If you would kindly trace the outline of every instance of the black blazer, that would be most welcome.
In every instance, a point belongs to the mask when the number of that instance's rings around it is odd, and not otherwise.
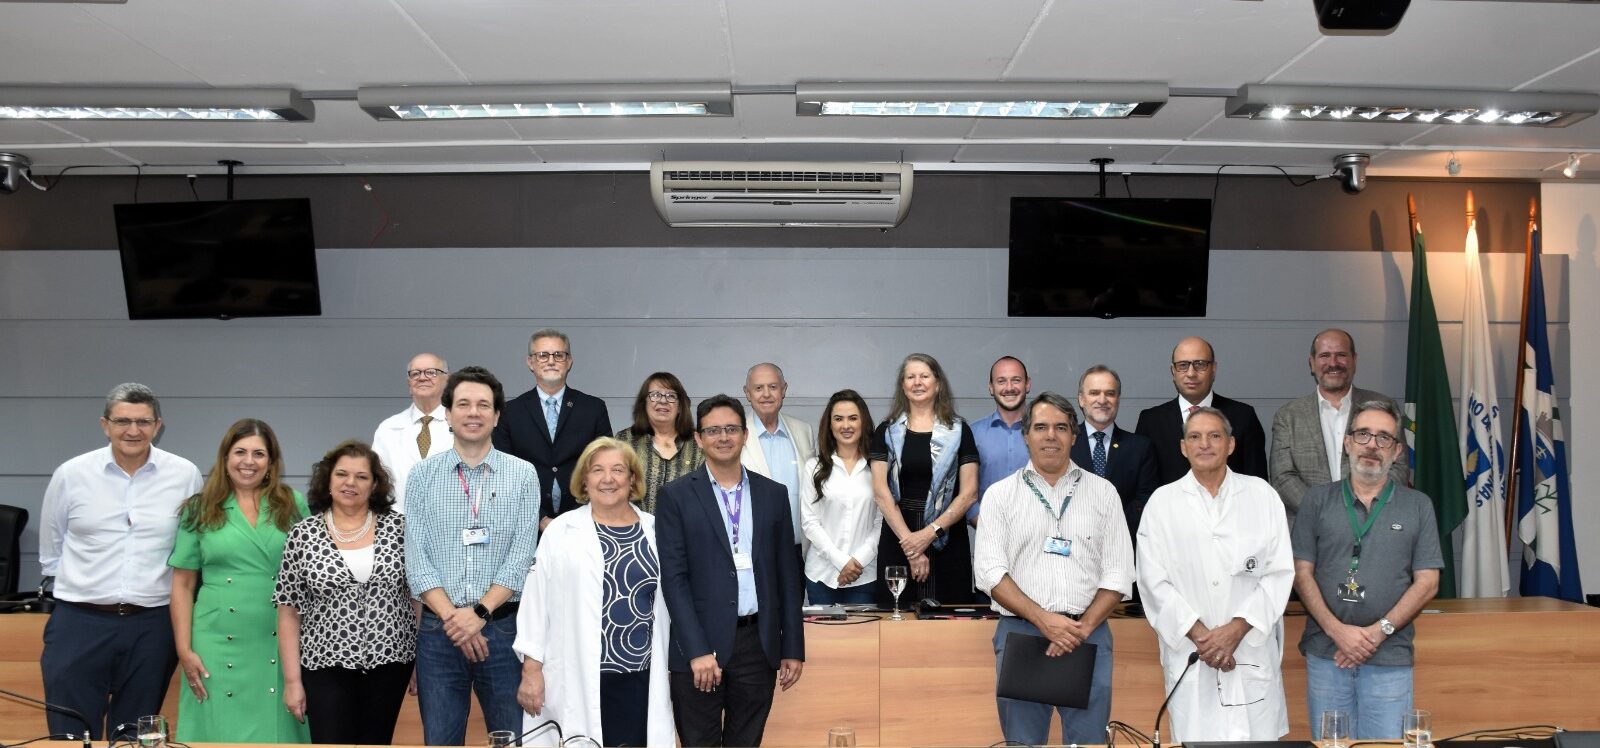
[[[1181,452],[1182,430],[1177,400],[1173,399],[1143,410],[1139,415],[1135,432],[1150,439],[1155,449],[1159,482],[1163,485],[1177,480],[1189,471],[1189,463]],[[1268,480],[1265,433],[1253,407],[1245,403],[1214,394],[1212,405],[1226,416],[1231,425],[1236,442],[1235,449],[1227,465],[1235,472]]]
[[[561,487],[561,514],[578,507],[570,489],[571,474],[583,449],[596,438],[613,434],[604,401],[568,386],[563,396],[562,411],[554,441],[550,439],[546,420],[536,389],[526,392],[507,402],[492,436],[494,447],[529,462],[538,470],[541,500],[540,517],[554,517],[549,500],[553,486],[558,482]]]
[[[691,659],[715,652],[719,666],[726,668],[733,653],[737,612],[738,591],[730,542],[723,525],[722,508],[712,486],[707,469],[699,468],[663,486],[657,498],[656,537],[661,577],[661,588],[671,619],[669,671],[688,672]],[[801,612],[804,585],[785,486],[750,471],[750,523],[760,639],[770,667],[777,670],[782,659],[805,659]]]
[[[1149,497],[1160,485],[1154,452],[1150,439],[1113,425],[1110,442],[1107,446],[1106,478],[1116,489],[1121,500],[1130,535],[1136,537],[1139,518]],[[1071,459],[1074,465],[1093,472],[1092,451],[1093,445],[1085,424],[1079,424],[1077,438],[1071,451]]]

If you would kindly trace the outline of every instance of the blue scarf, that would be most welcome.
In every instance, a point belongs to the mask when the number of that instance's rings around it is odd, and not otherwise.
[[[953,500],[959,471],[957,464],[958,452],[964,423],[959,417],[949,426],[935,420],[931,438],[932,476],[929,495],[924,509],[924,527],[931,523],[949,507]],[[889,450],[889,489],[897,505],[901,500],[899,477],[907,425],[907,414],[901,414],[889,427],[886,434]],[[942,550],[948,541],[947,536],[934,538],[932,546],[933,550]]]

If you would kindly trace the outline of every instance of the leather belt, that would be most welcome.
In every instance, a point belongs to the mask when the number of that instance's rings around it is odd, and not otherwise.
[[[740,628],[756,624],[758,619],[758,613],[754,613],[745,616],[741,616],[736,619],[736,628]]]
[[[156,609],[152,607],[140,606],[128,603],[105,604],[59,600],[60,602],[84,609],[113,614],[120,616],[126,616],[141,613]]]
[[[516,614],[519,608],[520,600],[504,603],[491,612],[490,617],[491,620],[499,620]]]

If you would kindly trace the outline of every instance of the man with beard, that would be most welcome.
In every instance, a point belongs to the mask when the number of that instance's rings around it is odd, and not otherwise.
[[[1223,413],[1231,424],[1236,446],[1226,464],[1235,472],[1267,479],[1266,442],[1264,431],[1254,409],[1249,404],[1216,394],[1213,387],[1219,364],[1212,345],[1201,337],[1187,337],[1179,342],[1172,352],[1170,371],[1178,397],[1143,410],[1138,417],[1135,432],[1150,439],[1155,448],[1159,483],[1164,485],[1176,481],[1189,471],[1190,466],[1180,449],[1187,417],[1201,408],[1212,407]]]
[[[1130,532],[1136,534],[1139,520],[1146,502],[1159,485],[1153,448],[1147,438],[1120,428],[1116,423],[1120,402],[1121,387],[1120,376],[1108,366],[1097,364],[1089,368],[1080,378],[1078,401],[1084,415],[1084,420],[1072,449],[1072,458],[1075,463],[1089,468],[1097,475],[1110,481],[1118,493]]]
[[[1387,399],[1355,403],[1343,445],[1351,468],[1348,480],[1311,487],[1302,497],[1300,516],[1292,534],[1296,590],[1309,616],[1299,647],[1307,662],[1307,703],[1315,739],[1321,739],[1318,716],[1327,709],[1349,712],[1352,737],[1361,740],[1398,740],[1403,713],[1412,706],[1413,619],[1436,593],[1443,564],[1432,501],[1425,494],[1405,487],[1393,478],[1391,466],[1403,453],[1399,410]]]
[[[1282,405],[1274,416],[1269,468],[1271,483],[1284,502],[1291,529],[1304,494],[1308,488],[1333,481],[1336,474],[1343,479],[1350,475],[1350,463],[1342,459],[1345,433],[1353,403],[1392,400],[1382,393],[1353,387],[1357,366],[1357,355],[1353,339],[1347,331],[1331,328],[1317,334],[1312,341],[1308,365],[1317,386],[1316,392]],[[1391,475],[1398,484],[1408,484],[1408,459],[1395,459]]]
[[[979,454],[979,476],[978,499],[967,512],[967,521],[974,526],[978,523],[983,495],[991,485],[1015,472],[1028,463],[1028,453],[1022,430],[1024,407],[1032,384],[1024,364],[1017,358],[1007,355],[996,360],[991,366],[989,378],[989,392],[998,407],[994,413],[971,423],[973,435]]]

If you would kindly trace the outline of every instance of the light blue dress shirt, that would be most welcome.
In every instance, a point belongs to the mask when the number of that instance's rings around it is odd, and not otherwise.
[[[540,404],[541,412],[547,414],[549,410],[549,404],[553,399],[558,416],[556,424],[547,424],[547,426],[559,426],[559,419],[564,415],[562,407],[566,387],[564,386],[553,395],[548,395],[541,389],[535,388]],[[553,481],[549,502],[554,512],[560,514],[562,490],[559,481]]]
[[[707,467],[707,474],[710,479],[721,518],[731,546],[735,552],[741,552],[752,557],[751,569],[736,569],[738,592],[737,613],[740,617],[758,612],[758,607],[753,568],[752,542],[753,524],[751,513],[751,487],[747,471],[741,470],[741,483],[735,490],[726,493]],[[729,510],[736,495],[739,502],[739,531],[736,542]]]
[[[794,534],[798,544],[803,536],[800,525],[799,501],[799,473],[798,454],[791,435],[785,427],[783,420],[779,418],[776,432],[768,432],[759,419],[755,421],[758,443],[766,459],[770,478],[784,485],[787,491]]]
[[[1029,459],[1024,441],[1021,420],[1014,426],[1007,426],[997,412],[971,423],[974,440],[979,452],[979,481],[978,498],[967,512],[969,522],[978,516],[981,506],[983,494],[989,487],[1025,466]]]

